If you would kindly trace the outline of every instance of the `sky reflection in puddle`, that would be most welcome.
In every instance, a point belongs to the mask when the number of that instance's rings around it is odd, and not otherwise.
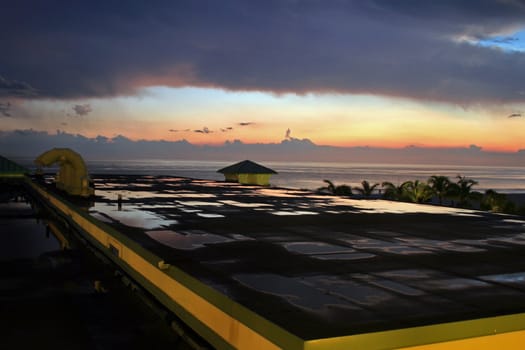
[[[218,202],[198,201],[184,201],[176,200],[175,202],[182,205],[189,206],[211,206],[218,207],[223,206],[223,204]]]
[[[296,279],[275,274],[237,274],[232,277],[242,284],[257,291],[277,296],[285,300],[289,303],[293,305],[304,309],[308,309],[313,311],[322,309],[328,306],[334,306],[338,305],[349,308],[356,308],[342,299],[336,296],[327,294]]]
[[[175,198],[216,198],[217,196],[213,194],[202,193],[192,192],[181,192],[175,191],[169,190],[171,191],[167,191],[170,195],[170,197]]]
[[[198,213],[196,214],[200,217],[207,218],[224,218],[225,216],[221,214],[209,213]]]
[[[350,244],[355,248],[361,250],[369,250],[393,254],[407,255],[420,254],[429,254],[433,253],[429,250],[423,249],[419,247],[415,247],[397,242],[392,242],[375,239],[364,238],[362,239],[342,239],[340,240]]]
[[[292,242],[290,243],[284,243],[282,244],[288,251],[297,253],[306,254],[323,254],[342,253],[346,253],[355,252],[355,250],[351,248],[342,246],[334,245],[322,242]]]
[[[350,302],[365,306],[372,306],[386,302],[393,299],[393,295],[378,288],[368,286],[352,280],[344,279],[334,276],[309,276],[304,278],[305,283],[314,286],[324,294],[333,295]]]
[[[234,240],[223,236],[208,233],[203,231],[192,230],[194,231],[183,231],[177,232],[169,230],[159,230],[157,231],[147,231],[146,234],[160,243],[176,249],[187,250],[192,250],[204,247],[209,244],[213,244],[229,242]]]
[[[354,199],[341,198],[333,197],[331,203],[334,205],[351,206],[368,213],[396,213],[400,214],[407,213],[417,213],[440,214],[447,214],[459,216],[471,216],[480,217],[481,215],[477,212],[473,210],[463,209],[441,206],[393,201],[383,200],[370,200],[362,199],[358,200]]]
[[[480,278],[487,281],[508,284],[516,284],[525,285],[525,272],[515,272],[517,273],[499,274],[480,276]]]
[[[444,241],[427,239],[404,237],[399,237],[395,239],[414,247],[419,247],[423,249],[438,251],[442,250],[446,251],[461,252],[465,252],[470,253],[487,251],[484,249],[478,248],[462,244],[458,244],[448,241]]]
[[[90,209],[90,213],[94,214],[99,213],[103,213],[113,220],[128,226],[146,229],[153,229],[179,223],[175,220],[169,220],[152,212],[148,211],[132,206],[125,206],[125,208],[121,210],[115,205],[96,203],[95,206]]]
[[[232,200],[221,200],[218,202],[228,205],[243,208],[252,208],[269,207],[273,207],[273,205],[272,204],[264,203],[253,203],[247,202],[249,203],[244,202],[240,202]]]
[[[271,214],[279,216],[291,216],[310,215],[316,215],[320,214],[318,212],[306,211],[297,211],[299,210],[289,211],[281,210],[279,211],[271,211]]]

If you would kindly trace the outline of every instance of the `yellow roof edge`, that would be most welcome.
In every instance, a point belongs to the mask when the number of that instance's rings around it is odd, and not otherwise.
[[[398,348],[426,345],[430,344],[499,334],[521,330],[525,330],[525,313],[519,313],[519,314],[507,315],[453,322],[376,332],[329,338],[310,340],[304,342],[304,350],[329,350],[364,349],[374,350],[375,349]]]

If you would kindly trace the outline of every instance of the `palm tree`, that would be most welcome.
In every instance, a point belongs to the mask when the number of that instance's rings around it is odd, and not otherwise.
[[[491,189],[485,191],[485,193],[481,202],[481,209],[488,210],[495,212],[504,212],[509,208],[510,204],[505,195],[497,192]]]
[[[397,186],[394,184],[390,182],[384,182],[383,181],[382,186],[384,189],[384,194],[383,196],[385,199],[396,200],[402,201],[406,199],[406,188],[407,184],[411,181],[406,181],[401,184],[402,185]]]
[[[350,196],[352,195],[352,191],[350,186],[344,184],[342,185],[336,186],[332,181],[328,180],[324,179],[326,180],[322,180],[327,184],[327,186],[318,188],[319,193],[320,192],[327,192],[334,195],[346,196]]]
[[[447,176],[443,176],[433,175],[428,179],[428,184],[434,194],[438,197],[439,205],[443,205],[443,198],[447,197],[450,193],[450,181]]]
[[[321,187],[317,189],[317,191],[322,192],[326,191],[331,194],[335,194],[335,186],[332,181],[325,179],[322,181],[324,182],[328,185],[327,186]]]
[[[354,190],[358,192],[365,197],[370,197],[375,189],[375,188],[379,186],[379,183],[376,183],[372,185],[367,181],[365,180],[364,179],[361,183],[361,187],[354,187]]]
[[[478,184],[478,182],[472,179],[467,178],[464,176],[458,175],[457,178],[458,179],[456,183],[450,183],[450,193],[453,197],[457,198],[459,207],[471,207],[471,200],[480,200],[482,195],[478,192],[472,190],[473,186]]]
[[[432,197],[432,190],[426,182],[421,182],[418,180],[413,181],[408,181],[405,187],[405,192],[408,199],[413,202],[418,203],[423,203],[429,201]]]

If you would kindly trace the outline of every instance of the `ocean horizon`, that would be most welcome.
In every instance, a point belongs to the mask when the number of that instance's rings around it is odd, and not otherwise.
[[[324,179],[330,180],[337,185],[344,184],[358,187],[363,180],[373,183],[391,182],[397,185],[409,180],[416,180],[425,181],[432,175],[448,176],[453,182],[458,175],[465,176],[479,182],[472,189],[483,192],[489,188],[502,193],[525,193],[525,167],[512,166],[455,165],[360,163],[256,161],[278,172],[271,179],[271,185],[278,187],[309,189],[315,189],[325,186]],[[199,179],[220,180],[225,178],[217,170],[234,163],[230,161],[143,159],[135,160],[85,160],[90,174],[125,174],[148,175],[166,175],[186,177]],[[26,158],[12,158],[16,162],[33,170],[35,166],[32,159]],[[47,168],[46,171],[53,172],[54,168]]]

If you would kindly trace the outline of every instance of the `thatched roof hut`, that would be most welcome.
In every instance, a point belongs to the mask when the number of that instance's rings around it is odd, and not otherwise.
[[[225,175],[225,181],[229,181],[238,182],[242,184],[265,185],[269,185],[270,177],[274,174],[278,174],[273,169],[268,168],[249,160],[242,161],[216,171]]]

